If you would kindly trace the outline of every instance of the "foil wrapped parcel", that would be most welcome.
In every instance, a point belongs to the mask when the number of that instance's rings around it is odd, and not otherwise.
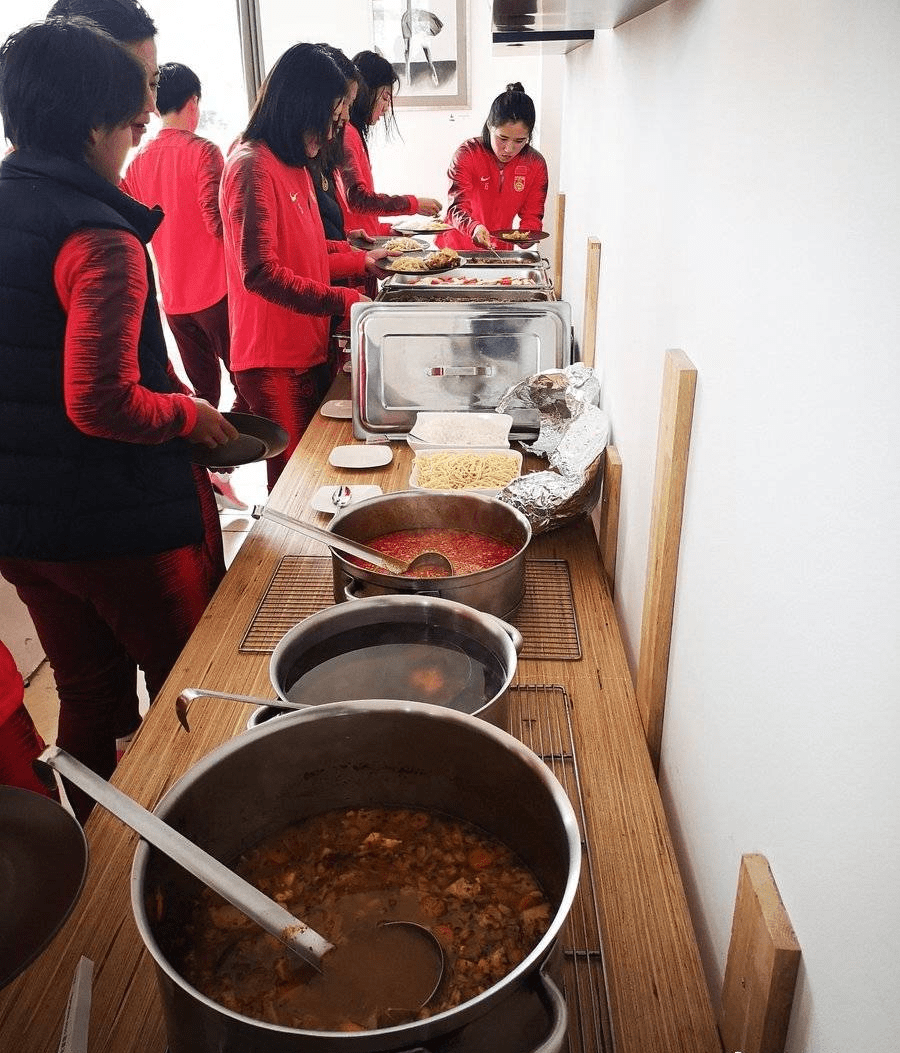
[[[536,534],[559,526],[591,510],[598,500],[602,483],[605,454],[611,431],[609,416],[599,408],[600,381],[593,369],[580,362],[569,367],[533,374],[510,388],[502,397],[497,407],[497,412],[508,412],[510,407],[521,406],[537,408],[541,427],[533,444],[521,444],[526,451],[548,458],[549,470],[529,473],[515,480],[499,492],[498,498],[518,508],[529,520]]]

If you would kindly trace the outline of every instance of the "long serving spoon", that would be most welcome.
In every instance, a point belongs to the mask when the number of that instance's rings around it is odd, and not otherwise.
[[[390,573],[399,575],[412,573],[425,569],[435,572],[435,576],[451,576],[455,573],[448,558],[439,552],[429,550],[421,553],[408,563],[404,563],[364,545],[264,506],[256,506],[252,512],[253,518],[264,519],[294,530],[328,546],[358,557],[386,570]]]
[[[68,779],[146,840],[234,906],[318,972],[322,972],[322,959],[337,948],[313,929],[153,813],[143,807],[65,751],[50,745],[33,763],[35,772],[49,786],[55,786],[54,771]],[[440,985],[444,967],[443,949],[430,929],[415,922],[383,923],[403,939],[405,933],[408,946],[398,945],[391,948],[391,953],[414,954],[425,947],[429,952],[426,957],[434,969],[435,982],[426,975],[419,1005],[423,1005],[433,997]],[[351,943],[339,947],[338,961],[352,957],[364,948]]]

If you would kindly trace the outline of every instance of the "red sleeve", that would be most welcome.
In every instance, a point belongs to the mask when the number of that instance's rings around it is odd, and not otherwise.
[[[206,140],[201,141],[201,156],[198,174],[199,184],[198,189],[200,210],[204,223],[210,234],[221,241],[223,237],[222,222],[219,206],[219,190],[224,163],[222,153],[216,145]]]
[[[352,248],[346,241],[338,241],[326,240],[326,247],[329,254],[329,269],[332,280],[351,278],[366,278],[366,256],[365,252]]]
[[[546,163],[542,155],[535,151],[532,161],[533,171],[533,178],[529,178],[529,190],[519,210],[519,227],[524,230],[543,230],[543,221],[548,184],[548,176]]]
[[[342,316],[360,296],[348,288],[335,287],[304,277],[282,264],[277,250],[278,236],[275,220],[277,214],[274,185],[261,166],[248,156],[234,174],[234,197],[230,205],[230,222],[233,226],[243,285],[248,290],[275,304],[301,314]]]
[[[196,424],[196,408],[191,398],[182,394],[156,393],[141,385],[138,361],[138,343],[142,314],[148,291],[144,250],[136,238],[124,231],[103,229],[77,231],[65,241],[55,262],[54,280],[58,297],[67,315],[63,372],[66,412],[73,424],[85,434],[135,443],[154,444],[188,434]]]
[[[472,151],[466,143],[457,149],[452,159],[448,174],[450,182],[449,201],[447,212],[447,220],[452,226],[471,239],[477,226],[483,225],[483,221],[472,216],[471,207],[474,168]]]
[[[415,214],[419,207],[417,197],[410,195],[385,195],[375,193],[370,164],[363,141],[357,134],[355,138],[345,132],[346,158],[341,170],[345,193],[350,209],[355,212],[368,215],[382,216]]]

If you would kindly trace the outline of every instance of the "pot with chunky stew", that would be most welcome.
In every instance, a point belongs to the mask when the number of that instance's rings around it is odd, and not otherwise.
[[[220,747],[186,774],[156,808],[170,823],[327,932],[339,951],[344,936],[389,920],[417,921],[433,931],[445,950],[443,985],[424,1007],[417,1006],[417,967],[388,954],[352,964],[336,990],[326,990],[327,956],[321,979],[306,974],[172,863],[145,844],[137,850],[132,885],[134,911],[141,934],[156,962],[171,1053],[241,1050],[250,1053],[317,1053],[342,1048],[358,1053],[406,1049],[453,1033],[538,981],[574,897],[580,865],[580,839],[576,819],[565,792],[544,763],[513,737],[482,721],[427,704],[383,701],[332,703],[264,724]],[[398,985],[388,1004],[375,1004],[365,995],[343,998],[340,986],[352,987],[366,971],[384,973]]]

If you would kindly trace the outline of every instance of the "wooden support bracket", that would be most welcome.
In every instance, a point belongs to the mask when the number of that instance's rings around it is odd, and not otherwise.
[[[601,251],[601,242],[596,236],[589,236],[587,246],[587,257],[581,359],[584,364],[594,368],[596,355],[596,328],[598,307]]]
[[[657,773],[659,766],[671,640],[684,498],[697,371],[685,354],[679,350],[668,350],[665,357],[648,559],[636,691],[636,695],[652,762]]]
[[[563,259],[563,254],[565,223],[565,205],[566,197],[564,193],[558,193],[555,226],[555,247],[553,281],[553,288],[558,299],[562,299]]]
[[[622,471],[622,460],[615,446],[609,445],[606,449],[601,501],[595,510],[594,519],[601,559],[606,576],[610,596],[614,595],[615,573],[617,553]]]
[[[782,1053],[785,1046],[801,951],[767,861],[763,855],[749,854],[742,857],[719,1015],[719,1027],[725,1053]]]

